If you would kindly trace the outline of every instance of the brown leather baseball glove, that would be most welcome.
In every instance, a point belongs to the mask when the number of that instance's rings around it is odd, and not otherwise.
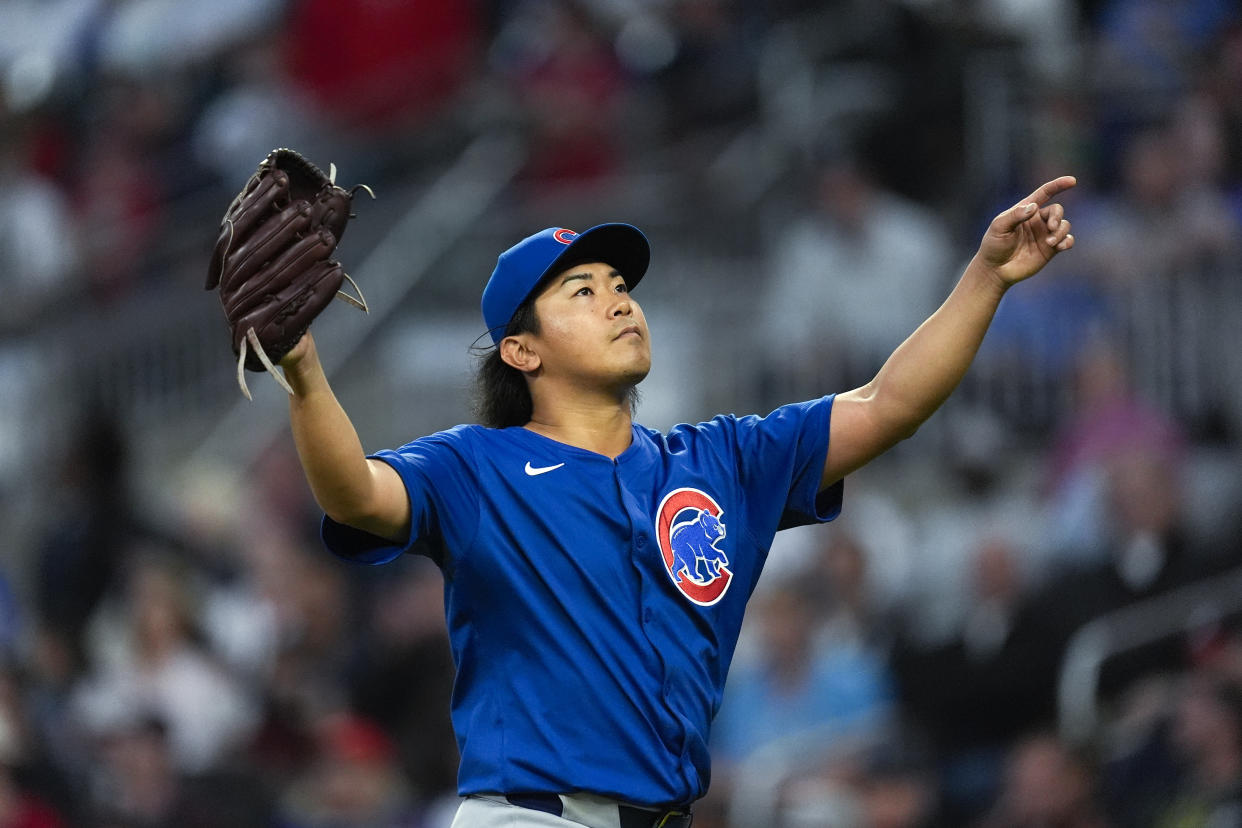
[[[375,197],[365,184],[347,190],[335,184],[335,164],[327,174],[293,150],[281,147],[270,152],[224,213],[208,272],[206,290],[217,288],[232,335],[231,344],[238,361],[237,376],[242,392],[250,399],[243,369],[269,372],[292,396],[293,392],[274,364],[296,345],[311,323],[333,299],[338,297],[367,312],[368,308],[357,285],[331,256],[353,215],[350,209],[355,192],[360,189]],[[354,287],[356,299],[340,289],[346,279]]]

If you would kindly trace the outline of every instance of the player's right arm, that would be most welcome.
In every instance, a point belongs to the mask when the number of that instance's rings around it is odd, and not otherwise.
[[[331,519],[397,543],[405,543],[410,531],[411,509],[406,489],[398,473],[388,463],[367,458],[355,429],[330,387],[317,354],[313,338],[309,332],[280,362],[294,393],[290,398],[290,419],[294,440],[303,469],[317,503]]]

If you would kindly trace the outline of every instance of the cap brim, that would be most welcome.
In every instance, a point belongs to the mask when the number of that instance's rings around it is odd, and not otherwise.
[[[650,260],[650,246],[645,236],[637,227],[623,223],[609,223],[593,227],[579,234],[548,267],[540,278],[540,283],[575,263],[598,261],[613,266],[624,280],[628,288],[633,289],[646,273]]]

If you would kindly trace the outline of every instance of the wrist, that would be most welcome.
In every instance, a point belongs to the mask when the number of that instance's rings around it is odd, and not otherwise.
[[[280,364],[290,385],[298,396],[302,396],[326,378],[312,342],[306,349],[297,348],[283,359]]]
[[[1002,276],[998,269],[989,264],[977,254],[972,259],[965,271],[963,278],[971,282],[975,287],[993,294],[998,302],[1013,284]]]

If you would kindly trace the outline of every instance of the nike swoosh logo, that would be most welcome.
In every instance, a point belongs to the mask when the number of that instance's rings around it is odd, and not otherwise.
[[[532,466],[528,460],[525,466],[525,473],[529,476],[537,476],[560,468],[565,465],[563,462],[555,465],[537,468]]]

